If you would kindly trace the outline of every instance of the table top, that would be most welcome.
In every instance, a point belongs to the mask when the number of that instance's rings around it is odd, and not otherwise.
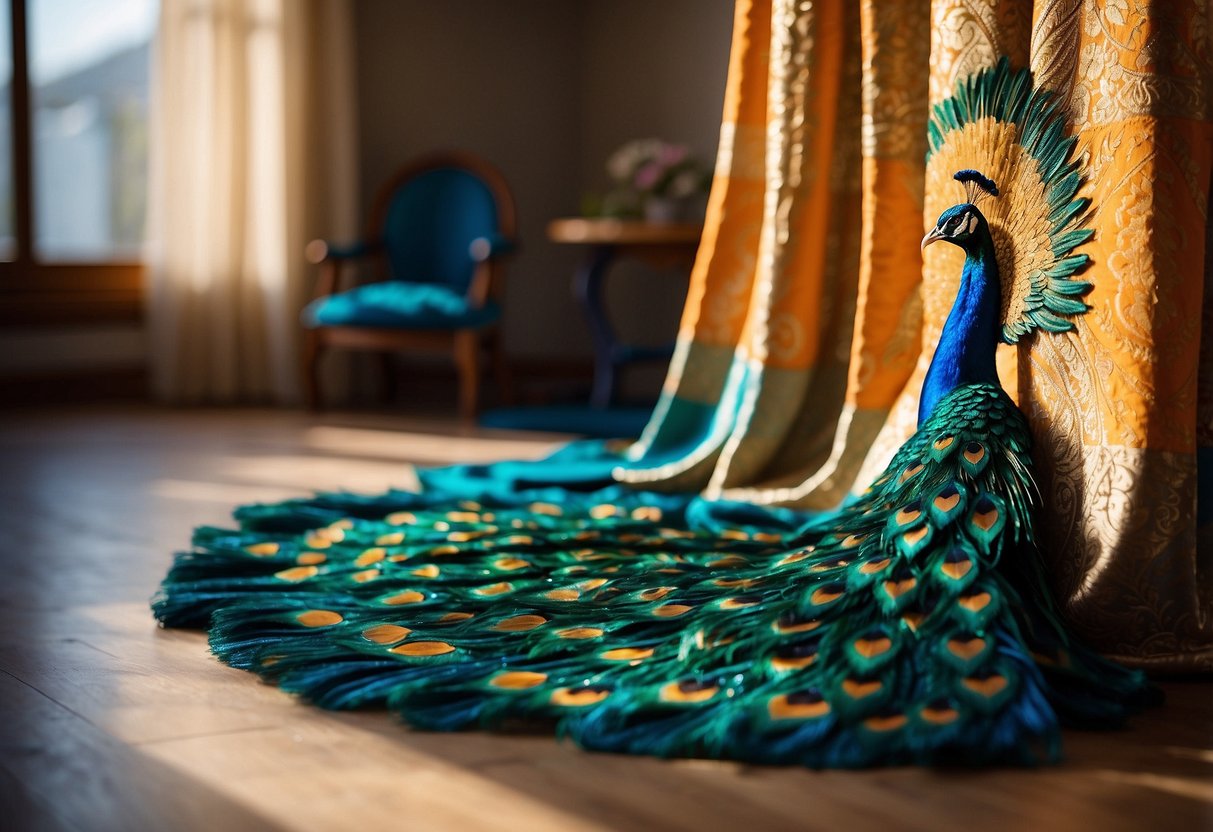
[[[657,223],[638,220],[623,220],[611,218],[596,218],[578,217],[554,219],[550,222],[547,229],[549,239],[556,243],[614,245],[664,245],[679,244],[698,245],[702,231],[702,223]]]

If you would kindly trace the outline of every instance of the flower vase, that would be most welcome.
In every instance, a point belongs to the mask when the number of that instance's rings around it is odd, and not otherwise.
[[[654,223],[672,223],[677,221],[681,218],[682,210],[682,204],[678,200],[662,197],[650,196],[644,202],[644,217],[647,222]]]

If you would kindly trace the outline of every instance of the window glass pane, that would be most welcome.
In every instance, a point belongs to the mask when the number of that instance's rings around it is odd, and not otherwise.
[[[12,51],[10,10],[7,4],[0,11],[0,260],[13,260],[16,253],[15,226],[15,196],[12,157]]]
[[[143,239],[146,201],[148,83],[151,45],[157,14],[157,0],[30,0],[28,8],[34,178],[34,243],[36,255],[43,260],[97,260],[138,259]]]

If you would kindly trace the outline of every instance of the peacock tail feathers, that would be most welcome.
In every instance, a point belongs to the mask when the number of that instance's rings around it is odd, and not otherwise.
[[[444,730],[496,726],[518,719],[554,723],[558,732],[589,748],[670,756],[704,756],[824,767],[967,759],[1026,763],[1057,756],[1059,713],[1077,722],[1117,721],[1131,708],[1142,681],[1071,642],[1052,615],[1044,582],[1019,556],[1033,541],[1029,517],[1035,503],[1026,423],[1005,394],[994,385],[973,385],[951,393],[865,494],[840,511],[783,534],[753,527],[704,531],[644,492],[573,495],[561,503],[467,504],[454,510],[399,506],[404,495],[385,495],[379,512],[358,501],[360,516],[343,517],[306,532],[272,531],[272,506],[256,511],[257,530],[198,530],[193,551],[180,556],[154,606],[161,619],[175,624],[209,621],[211,646],[219,657],[330,709],[386,705],[416,727]],[[289,518],[301,510],[296,502],[280,509]]]
[[[1092,237],[1094,230],[1084,227],[1090,200],[1077,195],[1083,182],[1080,159],[1075,158],[1076,139],[1067,134],[1063,106],[1050,91],[1034,86],[1028,69],[1013,70],[1005,59],[958,82],[953,94],[933,107],[928,125],[928,155],[929,179],[936,183],[956,169],[976,167],[997,186],[998,199],[983,200],[980,208],[988,220],[995,245],[1003,292],[1002,339],[1010,344],[1037,328],[1050,332],[1063,332],[1074,328],[1070,317],[1088,311],[1082,298],[1093,286],[1079,277],[1089,264],[1089,256],[1075,251]],[[944,187],[928,187],[928,216],[934,218],[953,198]]]

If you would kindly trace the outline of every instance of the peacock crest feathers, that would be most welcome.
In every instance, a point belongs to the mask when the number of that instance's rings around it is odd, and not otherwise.
[[[1082,298],[1093,286],[1078,276],[1089,266],[1089,256],[1076,250],[1093,237],[1093,230],[1084,227],[1090,200],[1077,194],[1083,182],[1080,160],[1074,158],[1077,140],[1067,134],[1064,112],[1052,92],[1034,86],[1031,73],[1025,69],[1013,70],[1005,59],[958,82],[952,96],[933,106],[928,126],[928,170],[945,171],[962,170],[954,177],[965,184],[971,202],[977,190],[1001,197],[980,206],[990,225],[1002,283],[1003,305],[1002,340],[1012,344],[1035,328],[1058,333],[1074,328],[1070,317],[1088,311]],[[950,197],[939,188],[929,188],[928,217],[937,217]]]

